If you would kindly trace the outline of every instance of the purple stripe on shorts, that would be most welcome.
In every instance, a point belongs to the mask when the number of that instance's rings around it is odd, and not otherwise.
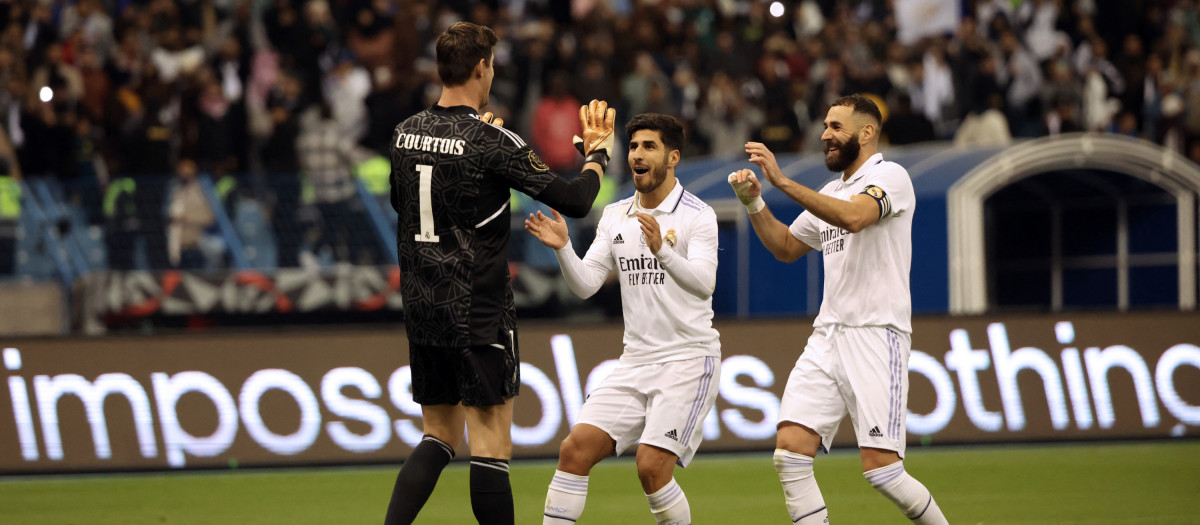
[[[893,379],[891,396],[890,400],[892,405],[889,408],[891,425],[889,426],[888,435],[893,439],[899,439],[898,432],[902,415],[899,409],[899,403],[902,380],[901,373],[901,362],[899,351],[898,338],[893,330],[887,329],[889,341],[889,349],[893,370]]]
[[[689,444],[691,435],[696,424],[700,417],[700,413],[704,407],[704,402],[710,389],[711,380],[715,369],[714,363],[715,357],[705,357],[705,370],[695,398],[693,402],[691,412],[683,430],[683,434],[680,438],[680,443],[685,446]]]
[[[893,401],[895,393],[896,378],[895,377],[896,370],[895,365],[895,355],[892,342],[892,335],[890,331],[886,331],[886,335],[889,361],[888,362],[889,383],[888,394],[888,421],[885,428],[887,436],[891,438],[895,418]]]
[[[889,415],[887,434],[889,438],[893,437],[895,424],[895,417],[894,404],[896,384],[896,359],[894,341],[893,335],[890,330],[886,330],[889,355],[889,376],[890,380],[889,385],[888,407]]]
[[[895,347],[894,350],[896,357],[897,380],[896,393],[894,399],[896,419],[895,420],[895,431],[893,434],[893,438],[898,440],[903,439],[903,433],[905,426],[906,409],[903,405],[904,364],[905,364],[902,348],[902,344],[899,334],[893,331],[889,330],[892,334]]]

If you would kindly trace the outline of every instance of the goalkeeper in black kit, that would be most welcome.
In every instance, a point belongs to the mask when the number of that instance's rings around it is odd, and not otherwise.
[[[509,189],[521,191],[570,217],[583,217],[590,211],[613,148],[615,113],[604,101],[593,101],[579,110],[583,133],[578,142],[586,158],[581,174],[568,182],[551,171],[519,135],[502,127],[502,121],[478,110],[486,105],[494,74],[493,49],[498,39],[490,28],[460,21],[439,36],[436,44],[437,66],[444,88],[437,104],[405,120],[395,129],[391,150],[391,203],[399,215],[397,243],[414,400],[422,406],[424,437],[407,458],[397,478],[386,516],[386,524],[411,523],[424,505],[463,436],[465,424],[471,450],[470,475],[471,506],[477,520],[484,524],[514,524],[514,514],[508,464],[512,449],[510,432],[514,399],[519,389],[519,359],[514,305],[507,262],[510,232]]]

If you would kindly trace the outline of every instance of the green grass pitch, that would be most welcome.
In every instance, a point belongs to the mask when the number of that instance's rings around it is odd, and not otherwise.
[[[906,468],[931,488],[952,524],[1200,524],[1200,441],[1141,443],[1001,446],[911,449]],[[381,524],[397,468],[370,467],[0,478],[0,524]],[[769,451],[751,454],[701,456],[676,476],[689,498],[695,524],[731,524],[788,523]],[[834,524],[896,524],[911,523],[861,478],[858,456],[851,449],[818,458],[815,467]],[[612,459],[602,462],[592,473],[587,507],[580,524],[653,524],[631,459]],[[448,468],[417,522],[428,524],[473,524],[468,497],[468,470],[461,460]],[[544,492],[555,467],[551,461],[516,461],[512,470],[518,524],[540,524]]]

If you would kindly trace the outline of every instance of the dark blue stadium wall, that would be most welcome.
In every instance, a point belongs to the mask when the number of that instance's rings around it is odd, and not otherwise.
[[[918,195],[916,213],[913,219],[912,245],[913,253],[910,281],[914,314],[929,313],[945,313],[949,306],[949,289],[946,202],[944,196],[922,196]]]

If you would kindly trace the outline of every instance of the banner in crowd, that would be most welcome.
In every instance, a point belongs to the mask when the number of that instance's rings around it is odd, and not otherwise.
[[[895,10],[894,14],[897,30],[897,38],[900,43],[906,45],[912,45],[922,38],[956,32],[961,19],[961,2],[957,0],[895,0]]]
[[[397,462],[421,439],[420,407],[413,403],[404,331],[336,331],[53,339],[0,340],[6,379],[0,387],[0,473],[206,468]],[[1200,313],[1159,313],[1034,316],[936,317],[914,319],[907,426],[909,443],[916,445],[1000,442],[1195,437],[1200,430]],[[589,392],[616,366],[622,339],[622,326],[523,323],[520,333],[522,391],[516,405],[513,434],[515,458],[554,457]],[[718,401],[704,422],[704,451],[761,450],[766,456],[773,447],[780,398],[789,373],[811,330],[810,319],[717,322],[724,349]],[[835,440],[835,447],[854,447],[848,419]]]

